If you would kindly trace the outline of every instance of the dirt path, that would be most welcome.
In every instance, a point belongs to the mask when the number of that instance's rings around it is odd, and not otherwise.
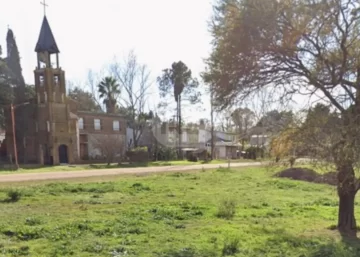
[[[88,170],[78,171],[56,172],[30,173],[8,174],[0,175],[0,183],[7,182],[15,182],[32,181],[49,180],[62,179],[79,178],[109,176],[128,174],[160,173],[163,172],[184,171],[195,170],[208,169],[212,169],[220,167],[227,167],[228,164],[203,164],[201,165],[172,166],[152,167],[129,168],[107,169]],[[250,162],[248,163],[231,163],[231,167],[242,167],[259,166],[263,164],[259,162]]]

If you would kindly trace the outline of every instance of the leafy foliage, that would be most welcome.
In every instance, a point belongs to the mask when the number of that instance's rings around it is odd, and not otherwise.
[[[11,83],[10,71],[4,59],[3,59],[0,54],[0,104],[1,102],[0,111],[0,127],[3,128],[5,127],[5,115],[6,107],[10,104],[13,99],[13,92],[10,85]]]
[[[25,100],[24,97],[25,97],[24,92],[25,94],[25,82],[24,78],[22,74],[22,70],[20,62],[20,55],[18,50],[17,43],[16,43],[13,31],[9,28],[6,39],[7,45],[7,56],[6,61],[7,65],[11,71],[11,75],[13,83],[15,84],[19,95],[16,96],[19,98],[18,101],[21,102]]]
[[[120,85],[114,77],[105,77],[98,85],[98,89],[100,96],[103,100],[103,104],[104,103],[106,107],[107,113],[115,113],[117,102],[121,92],[120,89]]]
[[[274,137],[273,138],[270,143],[270,153],[273,157],[280,158],[286,157],[291,155],[295,153],[295,144],[298,143],[296,136],[298,131],[297,128],[286,128],[279,134]]]
[[[268,112],[262,117],[261,118],[256,125],[258,127],[263,127],[265,133],[274,134],[275,134],[286,128],[293,123],[293,115],[292,111],[283,111],[279,112],[278,110],[273,110],[269,112]]]
[[[84,90],[79,87],[72,88],[74,89],[69,90],[68,96],[77,102],[79,111],[102,112],[101,108],[96,102],[92,94],[91,93]]]
[[[181,95],[184,94],[185,97],[188,97],[188,99],[191,103],[195,103],[199,101],[200,93],[196,90],[199,84],[197,80],[192,77],[192,72],[183,62],[179,61],[173,63],[170,69],[163,70],[162,76],[158,78],[160,95],[163,98],[171,94],[173,95],[176,102],[178,102]]]
[[[255,116],[254,112],[248,108],[237,108],[231,113],[231,117],[236,127],[236,131],[241,137],[243,139],[247,137],[250,129],[254,124]]]

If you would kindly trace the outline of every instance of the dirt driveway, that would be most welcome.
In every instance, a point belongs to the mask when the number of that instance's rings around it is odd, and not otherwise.
[[[200,165],[173,166],[151,167],[128,168],[108,169],[87,170],[79,171],[55,172],[32,173],[6,174],[0,175],[0,183],[9,182],[37,181],[45,180],[49,180],[79,178],[96,177],[109,176],[129,174],[135,174],[158,173],[164,172],[185,171],[207,169],[214,169],[220,167],[227,167],[229,164],[204,164]],[[231,168],[240,167],[260,166],[264,164],[260,162],[249,162],[247,163],[231,163]]]

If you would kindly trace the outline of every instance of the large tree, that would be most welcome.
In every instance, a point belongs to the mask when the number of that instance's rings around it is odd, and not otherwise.
[[[193,104],[200,101],[200,92],[196,89],[198,89],[199,84],[196,78],[193,78],[191,70],[181,61],[177,62],[174,62],[169,69],[165,69],[160,77],[158,77],[160,96],[163,100],[170,95],[172,96],[176,103],[176,112],[178,131],[178,140],[179,156],[181,156],[181,146],[182,134],[181,130],[182,118],[181,111],[182,101],[188,101]]]
[[[242,146],[244,150],[245,140],[249,137],[249,133],[250,129],[254,124],[255,120],[255,115],[253,111],[248,108],[237,108],[232,112],[231,117],[235,126],[235,131],[242,143]]]
[[[153,112],[147,109],[147,106],[149,94],[149,90],[152,84],[150,77],[150,72],[147,66],[139,62],[137,57],[134,51],[130,51],[127,56],[127,57],[122,60],[115,60],[110,66],[110,72],[120,85],[122,90],[122,95],[118,98],[119,112],[125,115],[128,121],[128,125],[132,130],[132,143],[130,147],[138,147],[141,139],[145,130],[150,128],[150,122],[153,117]]]
[[[95,100],[93,95],[91,93],[84,90],[79,87],[75,87],[75,88],[69,90],[68,96],[77,102],[78,110],[83,111],[98,112],[102,112],[102,110]]]
[[[274,110],[267,112],[262,116],[258,122],[257,121],[256,127],[261,128],[263,132],[268,134],[273,135],[278,133],[292,123],[293,117],[293,112],[291,111],[283,111]]]
[[[20,56],[18,48],[13,31],[9,28],[6,37],[7,49],[7,53],[6,62],[8,67],[11,72],[11,86],[13,87],[14,97],[14,104],[23,104],[29,101],[29,90],[27,90],[31,88],[26,86],[24,78],[22,74],[22,69],[20,61]],[[29,108],[24,107],[26,106],[22,106],[16,109],[15,114],[15,118],[16,136],[18,145],[19,155],[19,159],[25,163],[27,162],[26,149],[26,140],[28,132],[28,128],[27,124],[30,122],[28,112]]]
[[[15,87],[17,102],[21,102],[24,101],[25,95],[25,82],[24,78],[22,74],[22,69],[20,61],[20,56],[17,45],[13,32],[10,28],[7,33],[6,41],[7,45],[7,55],[6,62],[8,67],[11,71],[11,74],[13,78],[13,82]]]
[[[356,236],[356,222],[354,212],[354,204],[355,196],[360,187],[360,181],[355,175],[354,166],[360,159],[360,87],[360,17],[359,0],[219,0],[215,8],[214,18],[211,27],[213,38],[213,50],[208,62],[210,76],[214,86],[215,97],[221,100],[224,105],[228,105],[257,91],[269,88],[276,92],[281,100],[287,99],[298,93],[305,94],[312,96],[316,95],[331,104],[339,114],[341,121],[337,141],[333,143],[331,149],[328,153],[336,166],[338,174],[338,183],[337,190],[339,198],[338,228],[342,235]]]
[[[2,56],[1,45],[0,47],[0,104],[1,102],[0,109],[0,128],[3,129],[5,128],[5,114],[8,109],[6,108],[11,102],[13,98],[13,96],[12,91],[10,86],[11,84],[10,71],[8,67],[7,66],[6,62]]]
[[[109,113],[115,113],[117,106],[118,98],[119,100],[121,90],[120,89],[120,85],[116,79],[116,78],[110,76],[106,76],[98,85],[98,89],[99,95],[103,102],[106,107],[106,112]]]

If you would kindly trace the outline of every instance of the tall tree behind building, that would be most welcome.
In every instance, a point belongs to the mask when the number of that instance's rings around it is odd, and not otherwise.
[[[7,33],[6,39],[7,45],[7,55],[6,62],[8,67],[11,71],[11,73],[13,81],[15,88],[14,92],[16,97],[16,102],[23,102],[25,99],[25,82],[24,78],[22,74],[22,70],[20,62],[20,56],[17,45],[15,39],[13,31],[10,28]]]
[[[7,33],[6,39],[7,47],[7,55],[6,62],[8,67],[11,72],[11,86],[13,87],[14,99],[14,104],[20,104],[28,101],[30,99],[26,99],[25,87],[26,87],[24,78],[22,74],[22,70],[20,62],[20,56],[16,41],[13,32],[10,28]],[[26,113],[27,108],[23,106],[20,108],[16,108],[15,115],[16,138],[18,146],[19,154],[19,159],[25,163],[26,163],[26,152],[25,150],[26,146],[27,124],[30,122],[29,117]]]

